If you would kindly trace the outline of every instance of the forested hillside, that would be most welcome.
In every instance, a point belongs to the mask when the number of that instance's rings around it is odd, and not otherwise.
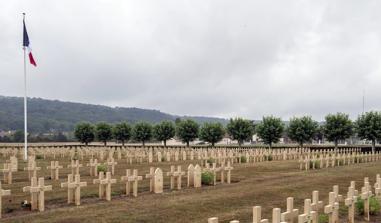
[[[49,100],[38,98],[28,98],[28,119],[29,131],[34,132],[67,131],[72,131],[77,122],[86,121],[94,123],[102,121],[113,123],[124,121],[132,123],[139,121],[146,121],[152,123],[156,123],[165,120],[174,120],[177,118],[185,118],[182,116],[173,115],[154,110],[136,108],[112,107],[97,105]],[[19,97],[10,97],[0,96],[0,130],[12,130],[23,129],[23,98]],[[206,122],[216,122],[227,123],[226,119],[203,117],[185,117],[193,119],[199,123]]]

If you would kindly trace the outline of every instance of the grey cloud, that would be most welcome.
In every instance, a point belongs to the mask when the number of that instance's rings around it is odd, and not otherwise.
[[[0,9],[0,27],[2,31],[0,38],[0,95],[22,95],[21,11],[27,12],[27,25],[38,68],[29,68],[28,79],[30,96],[109,105],[152,108],[175,114],[220,116],[224,117],[241,116],[258,120],[264,115],[274,114],[286,119],[294,115],[311,114],[316,120],[322,120],[325,114],[339,111],[349,113],[353,118],[362,111],[362,91],[366,89],[366,109],[379,109],[381,73],[380,17],[377,11],[381,5],[380,1],[303,1],[299,0],[285,1],[280,0],[264,1],[129,1],[75,0],[61,1],[26,0],[3,3]]]

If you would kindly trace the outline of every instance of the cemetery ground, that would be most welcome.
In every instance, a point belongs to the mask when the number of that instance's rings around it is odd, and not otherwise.
[[[204,186],[200,188],[186,188],[186,176],[183,177],[181,190],[169,190],[169,179],[166,175],[172,165],[181,165],[184,172],[190,163],[197,164],[197,161],[186,161],[157,163],[127,164],[126,159],[118,160],[113,178],[117,179],[117,183],[112,185],[112,200],[108,202],[98,198],[98,186],[91,182],[97,177],[90,177],[89,168],[85,166],[88,161],[79,161],[84,167],[80,168],[81,181],[86,181],[88,185],[81,189],[81,205],[77,207],[72,204],[67,204],[67,188],[60,188],[60,183],[67,181],[67,176],[70,172],[68,158],[58,158],[59,164],[65,167],[60,170],[60,180],[50,180],[50,171],[45,167],[50,165],[50,160],[37,159],[37,166],[42,167],[42,171],[38,171],[38,177],[45,176],[45,185],[53,185],[53,190],[45,193],[45,212],[30,211],[22,209],[20,203],[24,200],[30,200],[30,194],[22,192],[22,188],[30,184],[27,171],[14,172],[12,185],[3,184],[3,189],[11,189],[12,195],[3,197],[3,217],[2,222],[82,222],[206,222],[209,217],[217,216],[221,223],[236,219],[242,222],[251,222],[252,216],[252,207],[256,205],[262,206],[262,216],[271,219],[272,208],[277,207],[281,208],[282,212],[286,210],[286,198],[292,196],[295,200],[294,207],[302,211],[304,199],[312,197],[312,190],[319,190],[319,198],[326,204],[333,185],[339,185],[341,194],[345,196],[351,180],[356,180],[356,189],[360,189],[363,184],[364,177],[369,177],[372,186],[375,182],[376,173],[381,173],[380,163],[376,162],[307,171],[300,171],[297,160],[260,162],[260,163],[235,164],[232,173],[232,184],[218,184],[214,186]],[[125,175],[126,169],[138,169],[138,175],[143,176],[148,173],[150,165],[162,168],[164,175],[164,193],[160,194],[149,193],[149,180],[139,181],[139,190],[138,197],[125,196],[125,184],[120,181],[120,176]],[[381,222],[381,216],[371,216],[371,222]],[[340,203],[341,215],[346,216],[346,207]],[[19,171],[23,169],[27,164],[19,160]],[[356,222],[362,222],[362,216],[357,216]],[[7,209],[13,209],[11,213],[7,213]],[[1,164],[4,160],[0,159]]]

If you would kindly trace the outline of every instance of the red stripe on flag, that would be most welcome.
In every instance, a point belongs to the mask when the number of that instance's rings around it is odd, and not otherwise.
[[[30,64],[35,65],[33,66],[37,66],[35,61],[31,52],[29,52],[29,56]]]

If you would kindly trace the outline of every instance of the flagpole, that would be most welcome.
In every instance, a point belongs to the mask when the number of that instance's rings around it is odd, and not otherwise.
[[[27,89],[26,72],[26,48],[24,45],[23,49],[24,53],[24,160],[27,160],[27,135],[28,137],[27,130]],[[23,20],[25,20],[25,13],[23,13]]]

